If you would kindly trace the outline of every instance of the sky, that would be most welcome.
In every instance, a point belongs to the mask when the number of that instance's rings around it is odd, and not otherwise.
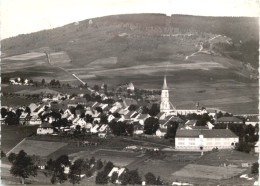
[[[91,18],[109,15],[133,13],[164,13],[168,15],[175,14],[201,15],[206,16],[238,16],[259,17],[259,0],[1,0],[0,18],[1,24],[0,26],[1,30],[1,39],[19,35],[62,26],[66,24]]]

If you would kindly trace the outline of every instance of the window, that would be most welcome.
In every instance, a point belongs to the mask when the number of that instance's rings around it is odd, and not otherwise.
[[[189,138],[189,141],[195,141],[195,138]]]
[[[184,145],[184,142],[178,142],[178,145]]]

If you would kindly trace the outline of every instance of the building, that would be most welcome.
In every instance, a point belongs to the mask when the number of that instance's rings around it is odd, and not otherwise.
[[[134,86],[132,82],[130,82],[127,87],[127,90],[129,90],[133,92],[135,90]]]
[[[245,123],[246,125],[250,125],[251,123],[252,126],[256,126],[254,125],[259,124],[259,116],[248,116],[246,119]]]
[[[167,86],[166,77],[165,75],[164,79],[164,83],[162,88],[161,97],[160,112],[163,113],[167,113],[168,116],[171,112],[172,114],[174,110],[172,109],[174,109],[172,105],[169,100],[169,91]]]
[[[41,126],[37,128],[37,134],[42,135],[49,134],[53,134],[54,133],[54,129],[53,126],[48,123],[45,123],[41,124]]]
[[[243,121],[240,119],[234,116],[230,116],[226,117],[222,117],[216,120],[216,124],[243,124]]]
[[[217,147],[219,149],[231,149],[235,147],[235,144],[239,142],[239,137],[234,134],[233,132],[228,129],[217,129],[207,130],[196,129],[192,130],[177,130],[175,140],[175,149],[182,150],[189,150],[193,151],[200,150],[212,150],[212,149]]]

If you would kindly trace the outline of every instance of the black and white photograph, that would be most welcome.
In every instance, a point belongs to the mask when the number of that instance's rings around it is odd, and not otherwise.
[[[80,186],[109,185],[148,185],[203,186],[234,185],[259,186],[259,17],[259,0],[2,0],[0,21],[1,53],[1,113],[0,118],[1,136],[1,185],[76,185]]]

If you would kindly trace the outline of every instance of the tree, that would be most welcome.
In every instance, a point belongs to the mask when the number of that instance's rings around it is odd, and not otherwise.
[[[142,114],[148,114],[149,112],[149,110],[145,105],[142,109]]]
[[[146,175],[145,173],[145,181],[147,185],[156,185],[157,183],[157,181],[155,175],[150,172],[149,171]]]
[[[14,162],[16,158],[16,154],[12,152],[13,153],[10,153],[8,157],[8,161],[12,163]]]
[[[69,180],[73,185],[77,183],[80,183],[81,177],[80,177],[87,168],[86,162],[82,159],[77,159],[70,168],[70,171],[68,175]]]
[[[117,172],[113,172],[112,176],[111,177],[111,183],[115,183],[118,178],[118,173]]]
[[[7,114],[8,113],[7,109],[3,107],[2,109],[1,107],[1,118],[4,118]]]
[[[44,85],[45,85],[45,79],[42,79],[41,84]]]
[[[104,171],[100,171],[102,172],[98,172],[96,178],[95,183],[98,184],[107,184],[108,182],[108,178],[109,180],[108,174]]]
[[[59,157],[54,161],[50,159],[47,163],[46,169],[48,170],[48,173],[51,177],[51,183],[53,184],[58,183],[56,182],[63,183],[66,179],[67,181],[67,175],[64,173],[65,167],[70,166],[70,162],[68,157],[67,155],[63,155]]]
[[[12,165],[10,171],[10,172],[13,176],[18,177],[22,179],[22,184],[24,184],[24,180],[30,176],[34,176],[34,178],[37,174],[37,168],[39,168],[35,165],[34,164],[31,157],[26,154],[22,149],[17,155],[12,163]]]
[[[103,113],[103,109],[100,107],[96,107],[96,111],[100,113]]]
[[[159,105],[157,104],[153,104],[149,111],[149,115],[151,116],[155,116],[160,112]]]
[[[86,122],[91,123],[92,123],[94,119],[91,115],[88,114],[84,117],[86,118]]]
[[[122,181],[122,185],[126,185],[128,184],[132,185],[139,184],[140,186],[141,182],[141,178],[137,170],[132,170],[130,171],[126,170],[125,173],[124,172],[121,179]]]
[[[253,163],[253,164],[251,168],[251,173],[254,174],[258,174],[259,172],[259,164],[260,163],[257,162]]]
[[[98,161],[97,159],[96,165],[96,169],[99,170],[103,168],[103,162],[99,159]]]
[[[108,162],[107,163],[104,168],[104,172],[107,174],[109,174],[109,173],[112,169],[114,166],[114,164],[110,161]]]
[[[102,114],[100,119],[100,123],[103,124],[107,124],[108,122],[108,116],[104,114]]]
[[[16,115],[16,114],[11,111],[10,110],[7,114],[7,116],[5,120],[5,123],[8,125],[18,125],[19,123],[19,119]]]
[[[30,116],[31,112],[31,111],[29,107],[26,107],[25,111],[24,112],[29,114]]]
[[[237,147],[237,150],[243,152],[249,153],[251,151],[251,147],[248,143],[244,142],[240,142]]]
[[[166,136],[169,138],[173,138],[174,139],[176,134],[177,128],[178,130],[179,123],[175,121],[170,121],[168,126],[167,127],[167,131]]]
[[[94,85],[93,89],[96,91],[99,91],[99,86],[98,85]]]
[[[149,134],[150,135],[155,134],[155,133],[159,127],[159,121],[158,119],[153,117],[150,117],[146,119],[144,123],[144,132],[145,134]]]
[[[6,155],[3,151],[2,149],[1,152],[1,158],[7,157],[6,156]]]

